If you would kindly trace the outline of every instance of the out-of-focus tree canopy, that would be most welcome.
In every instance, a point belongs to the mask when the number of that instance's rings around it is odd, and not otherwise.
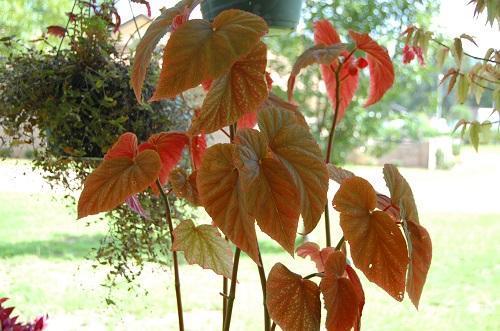
[[[60,25],[67,20],[65,13],[70,11],[74,0],[6,0],[2,2],[0,13],[0,37],[12,36],[13,35],[22,39],[30,39],[38,37],[45,31],[47,26],[54,25]]]
[[[338,162],[343,160],[348,152],[356,147],[365,145],[368,138],[387,140],[397,140],[403,137],[418,138],[419,133],[414,121],[422,118],[421,113],[433,114],[436,110],[438,101],[437,88],[439,71],[430,63],[424,67],[416,66],[403,66],[400,52],[404,40],[400,40],[400,33],[410,24],[417,24],[421,26],[428,26],[432,18],[438,11],[438,4],[431,0],[403,0],[399,1],[385,0],[344,1],[336,0],[305,0],[302,17],[305,24],[305,29],[289,35],[267,38],[272,52],[279,55],[277,60],[272,61],[271,65],[282,78],[286,78],[291,66],[298,55],[307,48],[313,45],[313,22],[323,18],[331,21],[345,42],[347,41],[347,30],[352,29],[361,32],[369,32],[372,37],[385,46],[393,57],[396,75],[396,80],[393,87],[380,102],[368,109],[361,106],[368,93],[368,73],[365,69],[360,77],[360,86],[352,103],[346,111],[346,115],[338,127],[335,139],[333,161]],[[333,110],[320,83],[321,77],[319,68],[313,66],[300,74],[295,92],[295,99],[312,124],[313,133],[324,142],[328,134],[333,115]],[[392,119],[408,119],[407,124],[397,132],[385,129],[383,124]],[[285,63],[281,57],[286,57]]]

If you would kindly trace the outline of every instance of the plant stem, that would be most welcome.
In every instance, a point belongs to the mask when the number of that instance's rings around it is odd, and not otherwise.
[[[338,67],[334,72],[335,73],[336,89],[336,95],[334,115],[331,128],[329,134],[325,160],[326,164],[330,163],[333,141],[334,136],[338,118],[338,114],[340,106],[340,81],[339,76],[342,65],[341,62]],[[325,222],[326,242],[326,246],[329,247],[331,246],[330,219],[329,214],[329,205],[328,200],[325,206]],[[332,66],[332,70],[334,69]]]
[[[228,279],[225,277],[223,277],[223,286],[222,290],[223,304],[222,326],[223,329],[224,325],[225,317],[226,316],[227,310],[227,299],[228,283]],[[226,237],[225,235],[225,240],[228,241],[227,235]]]
[[[307,279],[309,279],[315,277],[323,277],[324,275],[325,274],[321,273],[317,272],[319,273],[313,273],[302,278],[306,280]]]
[[[240,248],[236,247],[233,265],[230,290],[229,295],[225,299],[225,308],[223,305],[223,313],[225,309],[223,320],[223,331],[229,331],[230,327],[232,312],[233,305],[235,297],[236,289],[238,268],[239,264],[239,260],[241,252]],[[236,123],[229,126],[230,131],[229,135],[230,143],[234,143],[233,142],[236,132]],[[227,292],[227,278],[224,285],[223,282],[223,291]]]
[[[226,315],[224,319],[224,324],[223,331],[229,331],[230,327],[233,305],[235,297],[237,278],[238,271],[239,261],[241,250],[237,247],[236,247],[234,259],[233,263],[233,267],[231,281],[230,291],[227,300],[227,310]]]
[[[472,55],[466,52],[463,52],[463,54],[469,57],[477,60],[489,62],[497,64],[500,64],[500,62],[496,61],[496,60],[484,58]],[[440,45],[445,48],[449,49],[450,51],[451,47],[449,46],[448,46],[436,39],[433,38],[430,40]]]
[[[179,327],[179,331],[184,331],[183,311],[182,304],[180,285],[179,269],[178,264],[177,253],[176,251],[172,251],[173,258],[174,272],[175,288],[177,305],[178,319]],[[172,244],[174,240],[173,231],[173,226],[168,198],[162,188],[161,183],[157,179],[156,183],[160,193],[165,205],[167,222],[169,229],[170,236]]]
[[[225,277],[223,277],[223,309],[222,324],[223,328],[224,326],[225,316],[227,312],[227,297],[228,283],[228,279]]]
[[[64,39],[66,36],[68,32],[68,28],[71,21],[71,16],[73,13],[77,4],[78,0],[75,0],[74,2],[69,16],[65,27],[65,32],[59,44],[56,54],[56,58],[59,56],[60,50],[62,46]]]
[[[261,265],[262,266],[258,266],[258,268],[260,279],[262,289],[263,297],[264,317],[265,331],[270,331],[271,324],[270,319],[269,313],[267,308],[266,301],[267,294],[266,291],[266,278],[263,261],[261,256],[260,249],[259,252],[259,261]]]
[[[345,239],[343,235],[342,237],[337,244],[335,248],[335,250],[338,250],[336,251],[340,250],[345,241]]]

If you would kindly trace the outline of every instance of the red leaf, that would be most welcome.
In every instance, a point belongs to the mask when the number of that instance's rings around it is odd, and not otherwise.
[[[195,136],[191,138],[190,145],[190,149],[191,155],[195,170],[199,168],[201,166],[202,158],[204,154],[207,147],[206,137],[204,133]]]
[[[367,58],[370,74],[370,90],[368,98],[363,106],[367,107],[374,104],[380,100],[386,92],[393,85],[394,79],[394,70],[391,58],[389,56],[388,52],[371,38],[368,34],[359,33],[351,30],[349,34],[356,44],[357,48],[366,52],[367,54]]]
[[[335,251],[335,249],[331,247],[327,247],[320,250],[320,248],[318,244],[311,242],[307,242],[302,245],[296,249],[296,254],[303,258],[310,257],[313,262],[315,262],[318,272],[324,272],[324,266],[327,259],[329,255]]]
[[[64,37],[67,31],[64,27],[52,25],[47,27],[47,33],[54,36],[62,38]]]
[[[161,183],[164,184],[168,181],[168,177],[171,171],[177,164],[180,161],[184,147],[190,142],[186,134],[181,132],[161,132],[163,133],[156,134],[150,137],[147,142],[140,145],[138,150],[141,152],[147,149],[155,150],[159,155],[161,160],[162,166],[159,177]]]
[[[352,282],[345,276],[346,266],[346,259],[344,254],[338,250],[331,254],[326,262],[325,269],[325,275],[321,281],[320,286],[321,291],[324,297],[325,307],[327,311],[326,326],[328,331],[349,331],[355,325],[359,315],[360,299],[356,291]]]
[[[133,159],[136,157],[138,150],[138,142],[137,138],[135,134],[130,132],[126,132],[120,136],[116,142],[107,152],[104,156],[104,160],[108,160],[123,157],[130,158],[128,159]]]
[[[341,69],[339,76],[342,80],[340,86],[340,102],[338,114],[338,122],[342,119],[348,106],[353,98],[358,86],[358,73],[350,74],[349,69],[354,60],[350,57]],[[340,37],[329,21],[325,20],[322,20],[315,23],[315,29],[314,33],[315,43],[329,45],[340,42]],[[322,76],[326,86],[328,95],[333,108],[335,108],[336,100],[336,82],[335,75],[332,69],[336,68],[335,64],[329,65],[321,65]],[[342,54],[346,59],[349,54],[346,50]]]
[[[321,20],[314,22],[314,38],[316,44],[322,44],[329,45],[339,43],[341,42],[340,36],[338,34],[331,23],[327,20]]]

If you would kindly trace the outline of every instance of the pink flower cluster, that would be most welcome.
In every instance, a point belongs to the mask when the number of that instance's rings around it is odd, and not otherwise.
[[[403,64],[408,64],[413,61],[416,57],[420,65],[425,65],[425,60],[424,60],[422,48],[417,46],[410,46],[406,44],[403,49]]]
[[[0,298],[0,330],[5,331],[41,331],[47,326],[46,321],[48,317],[47,315],[38,317],[31,323],[22,323],[17,321],[18,316],[12,316],[12,313],[15,308],[13,307],[4,307],[2,303],[7,302],[8,298]]]

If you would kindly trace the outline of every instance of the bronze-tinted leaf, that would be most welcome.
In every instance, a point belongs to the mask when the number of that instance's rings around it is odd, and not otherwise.
[[[185,198],[188,202],[195,206],[197,206],[201,204],[197,187],[197,171],[195,171],[189,175],[188,175],[184,169],[180,168],[175,168],[170,174],[170,183],[175,194],[179,197]]]
[[[244,194],[240,177],[234,161],[237,146],[232,144],[217,144],[207,149],[204,156],[202,165],[199,170],[197,178],[199,194],[203,205],[219,229],[237,246],[251,257],[255,262],[259,264],[258,249],[254,222],[254,218],[250,216]]]
[[[236,123],[240,117],[246,114],[256,112],[261,105],[266,99],[268,95],[268,90],[265,75],[265,71],[267,63],[267,47],[263,42],[259,42],[251,52],[233,64],[229,72],[214,80],[208,93],[203,103],[199,116],[195,117],[190,129],[191,134],[196,134],[200,132],[212,133],[228,125]]]
[[[372,186],[365,179],[354,177],[345,180],[333,199],[334,206],[340,213],[340,223],[345,238],[350,246],[351,255],[355,265],[366,275],[369,280],[377,284],[398,301],[403,300],[405,284],[405,275],[408,263],[408,252],[403,235],[394,220],[386,213],[382,211],[374,211],[377,203],[377,196]]]
[[[197,264],[204,268],[213,270],[214,272],[227,278],[231,278],[233,261],[231,248],[228,242],[220,236],[219,232],[216,227],[207,224],[196,226],[192,220],[184,220],[174,229],[174,240],[172,248],[175,251],[183,251],[186,259],[189,264]]]
[[[411,252],[406,289],[407,293],[415,307],[418,309],[419,302],[430,266],[432,258],[432,243],[429,234],[425,228],[415,222],[409,221],[407,223],[411,241]]]
[[[266,286],[267,294],[266,302],[270,316],[284,331],[320,331],[321,312],[320,293],[318,286],[313,282],[309,280],[304,280],[301,276],[293,273],[280,263],[276,263],[270,271]]]
[[[368,181],[359,177],[351,177],[353,178],[348,178],[343,181],[333,200],[333,205],[336,210],[344,214],[366,216],[377,206],[377,199],[375,191]]]
[[[345,276],[346,264],[346,258],[342,252],[336,251],[329,255],[325,267],[325,275],[321,281],[320,286],[321,291],[324,297],[325,307],[327,311],[326,326],[328,331],[349,331],[354,327],[359,315],[360,299],[351,281]]]
[[[352,172],[329,163],[327,166],[328,174],[330,179],[338,183],[338,184],[342,184],[342,183],[345,179],[350,178],[356,176]]]
[[[337,43],[333,45],[328,45],[320,44],[313,46],[304,51],[297,59],[293,67],[288,80],[288,99],[289,101],[293,99],[293,92],[295,84],[296,77],[302,69],[315,63],[320,64],[329,65],[338,58],[341,53],[346,50],[346,44],[341,43]]]
[[[124,202],[126,198],[136,193],[142,192],[153,182],[158,178],[161,167],[160,156],[154,151],[148,150],[138,154],[135,159],[124,157],[117,158],[103,161],[97,169],[93,173],[89,175],[85,181],[83,190],[78,201],[78,219],[101,212],[112,210]]]
[[[165,98],[171,98],[188,89],[195,87],[205,81],[218,78],[225,72],[242,56],[250,52],[269,28],[263,19],[258,16],[245,11],[233,9],[221,12],[212,23],[205,20],[196,19],[187,21],[171,35],[164,52],[162,69],[157,88],[151,100],[159,100]]]
[[[411,188],[406,180],[399,172],[396,166],[389,164],[385,164],[383,171],[386,184],[389,189],[392,203],[399,207],[401,218],[415,222],[418,224],[419,222],[418,212]]]
[[[165,34],[170,31],[173,20],[177,15],[182,14],[185,8],[188,7],[190,11],[200,3],[200,0],[181,0],[173,7],[162,11],[162,14],[151,23],[137,46],[132,68],[130,81],[135,93],[137,100],[140,102],[142,98],[141,93],[147,70],[149,66],[154,50],[158,43]]]
[[[266,139],[271,150],[276,158],[280,160],[290,173],[299,191],[300,195],[301,214],[304,220],[305,229],[305,233],[311,232],[316,226],[324,210],[325,205],[327,201],[328,179],[328,175],[325,163],[323,159],[321,151],[318,145],[308,129],[298,124],[295,117],[291,112],[274,108],[265,108],[259,114],[259,127]]]
[[[403,235],[398,227],[389,215],[384,212],[379,211],[375,211],[365,216],[353,215],[342,213],[340,215],[340,224],[344,234],[345,239],[349,242],[351,255],[355,265],[358,268],[366,275],[369,280],[377,284],[398,301],[402,301],[404,295],[406,272],[408,261],[408,253]]]
[[[286,249],[293,256],[294,246],[300,212],[300,206],[299,193],[288,171],[280,161],[266,156],[267,148],[265,139],[261,133],[252,129],[239,130],[237,137],[239,154],[238,167],[245,181],[245,195],[250,213],[256,217],[257,223],[262,230]]]

